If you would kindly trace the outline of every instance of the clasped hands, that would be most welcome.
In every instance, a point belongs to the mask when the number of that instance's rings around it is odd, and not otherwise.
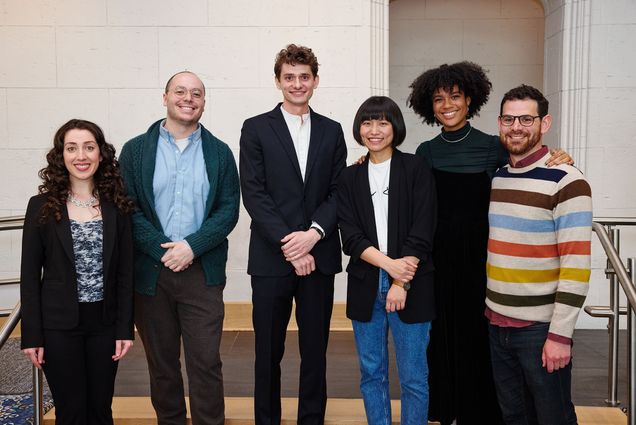
[[[402,257],[404,258],[391,259],[382,267],[393,279],[403,283],[410,282],[413,278],[418,266],[416,259],[413,257]],[[385,308],[388,313],[403,310],[405,306],[407,294],[406,290],[400,286],[391,284],[387,295]]]
[[[281,241],[282,245],[281,248],[286,260],[294,266],[295,271],[298,276],[307,276],[315,270],[315,262],[314,258],[310,253],[314,246],[321,238],[317,231],[313,229],[305,231],[295,231],[285,236]]]
[[[175,272],[179,272],[188,268],[193,262],[194,258],[194,254],[189,244],[185,241],[178,241],[176,242],[169,242],[161,244],[161,247],[167,249],[167,252],[162,256],[161,261],[164,266]]]

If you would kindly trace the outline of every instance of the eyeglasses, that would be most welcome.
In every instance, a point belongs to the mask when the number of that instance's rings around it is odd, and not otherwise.
[[[203,98],[204,95],[202,90],[198,89],[194,89],[188,90],[186,88],[178,86],[172,91],[177,98],[181,98],[185,97],[188,92],[190,93],[191,97],[195,99],[199,99]]]
[[[542,116],[522,115],[520,116],[506,115],[499,116],[500,123],[504,126],[508,127],[514,125],[515,120],[518,119],[520,124],[525,127],[529,127],[533,125],[535,119],[540,118]]]

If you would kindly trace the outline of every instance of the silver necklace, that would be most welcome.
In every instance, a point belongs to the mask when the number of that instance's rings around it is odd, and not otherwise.
[[[80,200],[71,192],[68,197],[68,201],[74,205],[81,208],[88,208],[92,207],[98,203],[97,199],[93,196],[91,194],[91,196],[88,200],[84,201]]]
[[[472,130],[472,126],[471,126],[467,133],[462,137],[460,139],[454,140],[449,140],[444,137],[443,133],[440,133],[440,137],[445,141],[449,143],[456,143],[466,139]]]

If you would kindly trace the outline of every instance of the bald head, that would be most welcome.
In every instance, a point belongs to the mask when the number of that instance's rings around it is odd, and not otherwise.
[[[204,95],[205,93],[205,87],[201,79],[194,73],[186,70],[187,71],[182,71],[178,72],[170,77],[166,84],[165,89],[165,94],[166,92],[167,94],[171,87],[172,82],[175,78],[176,77],[183,74],[189,74],[193,76],[197,79],[198,79],[201,84],[201,86],[203,89]]]

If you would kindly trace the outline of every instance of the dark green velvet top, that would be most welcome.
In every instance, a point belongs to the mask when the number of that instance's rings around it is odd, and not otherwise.
[[[433,139],[422,143],[416,150],[416,154],[423,156],[433,168],[443,171],[459,173],[478,173],[486,171],[491,178],[498,168],[508,163],[508,154],[501,144],[498,136],[486,134],[468,124],[458,130],[449,132],[443,131]]]

